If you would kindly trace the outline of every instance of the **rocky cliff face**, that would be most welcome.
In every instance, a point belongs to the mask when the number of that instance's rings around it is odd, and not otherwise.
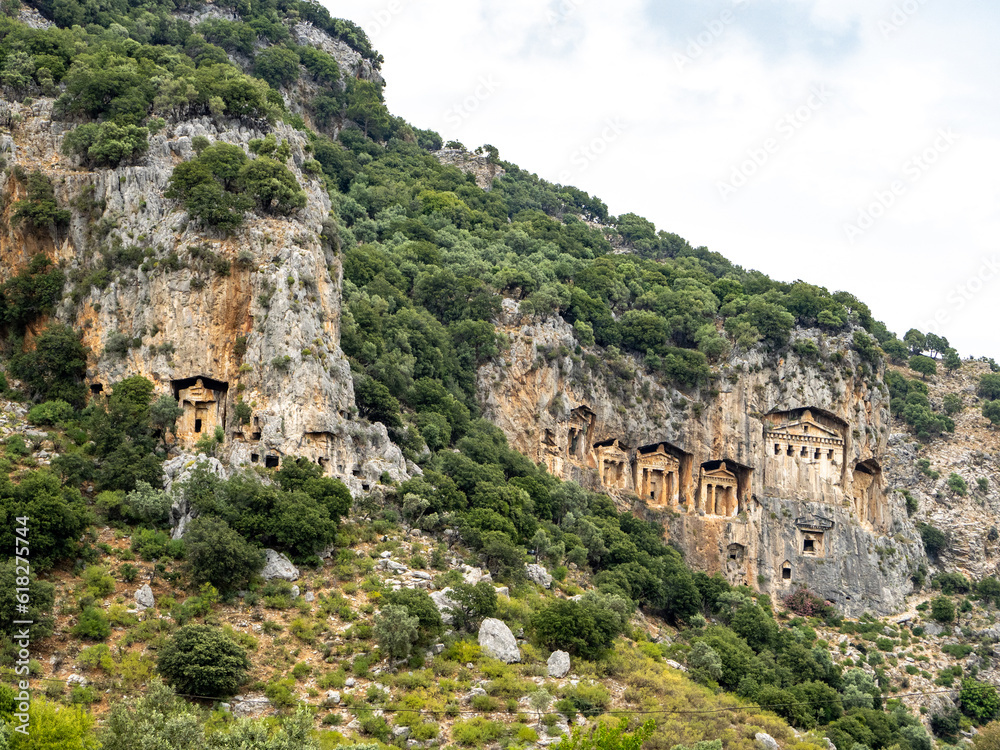
[[[959,572],[973,580],[1000,575],[1000,532],[997,520],[1000,515],[1000,437],[981,413],[981,402],[976,393],[980,377],[991,371],[985,363],[967,362],[956,373],[943,372],[928,382],[931,401],[940,411],[945,393],[959,394],[964,402],[964,409],[954,416],[956,431],[922,443],[903,430],[891,434],[889,457],[884,468],[892,487],[909,492],[916,502],[915,520],[931,524],[945,533],[947,541],[938,561],[941,568]],[[948,485],[952,473],[961,478],[967,488],[956,490]],[[911,378],[921,378],[915,372],[903,370],[904,375]],[[927,471],[920,469],[920,461],[927,461]]]
[[[512,345],[502,361],[483,366],[478,377],[485,414],[502,428],[515,447],[559,476],[606,490],[651,519],[661,521],[693,566],[782,597],[804,584],[851,614],[894,611],[911,587],[908,575],[924,560],[918,533],[907,517],[902,497],[888,490],[881,468],[887,457],[890,422],[887,393],[879,373],[865,377],[846,338],[823,338],[819,331],[797,331],[794,336],[820,341],[824,356],[815,363],[792,354],[777,363],[768,362],[756,351],[729,359],[714,386],[695,395],[662,386],[629,357],[598,358],[579,349],[571,327],[559,319],[539,323],[523,319],[508,300],[502,326]]]
[[[8,196],[0,234],[0,279],[18,272],[35,253],[43,253],[64,269],[70,280],[54,317],[81,329],[92,354],[87,381],[95,394],[128,375],[141,374],[154,382],[158,392],[174,394],[186,412],[180,421],[180,441],[190,445],[220,425],[226,438],[222,452],[235,464],[278,464],[285,455],[305,455],[360,492],[376,483],[385,472],[396,480],[408,476],[405,460],[382,426],[357,422],[349,365],[339,347],[341,266],[335,229],[328,222],[330,202],[321,182],[302,171],[306,135],[280,123],[273,132],[291,146],[289,165],[308,197],[306,207],[290,219],[252,216],[236,235],[226,238],[200,233],[178,203],[163,198],[174,165],[193,155],[192,138],[198,136],[242,146],[266,134],[234,122],[221,126],[208,118],[180,122],[151,137],[149,153],[136,165],[90,171],[82,168],[59,150],[70,125],[53,120],[51,99],[39,99],[29,105],[12,104],[11,129],[0,144],[9,166],[40,170],[52,180],[59,204],[74,207],[69,229],[58,234],[23,231],[10,225],[10,206],[24,195],[25,187],[10,169],[0,179],[0,192]],[[102,250],[114,247],[137,248],[143,262],[95,278]],[[239,424],[234,407],[240,398],[253,409],[250,424]]]

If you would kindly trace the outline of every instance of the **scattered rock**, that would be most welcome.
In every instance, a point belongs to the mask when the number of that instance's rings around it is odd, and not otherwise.
[[[508,626],[500,620],[493,618],[486,618],[481,624],[478,635],[478,642],[483,651],[490,656],[506,663],[520,662],[521,656],[515,637]]]
[[[315,595],[313,592],[309,591],[304,596],[304,600],[307,602],[312,603],[315,599]]]
[[[294,581],[298,579],[300,574],[299,571],[288,558],[272,549],[265,549],[266,561],[264,568],[261,572],[261,576],[266,580],[278,578],[289,581]]]
[[[414,578],[427,581],[432,580],[432,576],[426,572],[418,571],[411,571],[410,575]]]
[[[271,707],[270,701],[265,697],[253,697],[245,698],[241,696],[236,696],[231,703],[231,711],[234,716],[239,717],[245,717],[257,715],[269,710]]]
[[[451,624],[453,620],[451,611],[458,606],[456,602],[448,597],[454,591],[450,588],[446,588],[442,590],[430,593],[430,597],[435,604],[441,614],[442,620],[445,624]]]
[[[155,600],[152,590],[148,584],[145,584],[136,591],[134,596],[138,609],[142,611],[151,608],[155,606]]]
[[[495,588],[496,592],[498,596],[502,596],[509,597],[509,587],[505,586],[500,586]]]
[[[404,738],[403,739],[408,737],[410,733],[410,727],[406,726],[395,726],[392,730],[392,735],[394,739]]]
[[[568,674],[570,667],[570,657],[568,653],[564,651],[555,651],[550,656],[547,663],[548,669],[548,676],[556,678],[561,678]]]
[[[66,681],[68,685],[76,685],[83,686],[87,685],[87,680],[82,675],[74,674],[68,677]]]
[[[665,663],[670,667],[679,671],[686,672],[687,668],[684,666],[673,660],[668,659]]]
[[[533,582],[546,588],[551,588],[553,580],[552,576],[548,572],[543,566],[536,564],[528,564],[526,567],[526,572],[529,579]]]
[[[937,623],[929,622],[924,625],[924,630],[925,634],[932,636],[937,636],[944,632],[945,628]]]
[[[326,693],[326,703],[329,705],[339,705],[341,701],[341,695],[339,691],[331,690]]]
[[[349,688],[353,688],[356,684],[356,680],[352,677],[348,677],[345,681],[345,686]]]
[[[392,554],[391,551],[386,550],[381,553],[380,556],[381,559],[387,559],[391,558]]]
[[[463,579],[465,583],[474,585],[483,580],[485,576],[483,570],[480,568],[464,565],[460,568],[463,574]]]
[[[293,585],[292,587],[291,594],[292,592],[292,597],[295,598],[299,597],[300,593],[300,589],[298,585]]]
[[[434,655],[438,655],[442,653],[445,649],[445,645],[441,643],[433,645],[430,650]]]
[[[773,737],[766,733],[759,732],[755,736],[755,740],[758,746],[762,750],[780,750],[779,745]]]

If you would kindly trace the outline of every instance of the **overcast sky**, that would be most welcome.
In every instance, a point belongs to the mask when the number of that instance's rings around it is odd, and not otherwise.
[[[574,185],[605,200],[612,214],[635,212],[742,265],[790,282],[799,279],[857,295],[900,336],[911,326],[944,334],[963,355],[1000,357],[1000,135],[996,73],[1000,68],[1000,6],[986,0],[478,0],[323,0],[334,14],[361,24],[385,59],[386,96],[391,112],[472,147],[491,142],[504,158],[549,180]]]

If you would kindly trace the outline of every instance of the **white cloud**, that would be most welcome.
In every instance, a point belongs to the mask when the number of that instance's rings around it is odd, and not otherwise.
[[[462,0],[397,0],[402,8],[387,25],[378,21],[390,0],[345,0],[330,10],[373,31],[373,43],[386,57],[387,99],[393,112],[471,146],[492,142],[504,157],[550,180],[567,180],[607,201],[613,213],[634,211],[741,264],[789,281],[797,278],[858,294],[897,332],[925,325],[944,307],[949,321],[941,330],[965,353],[1000,355],[996,334],[976,321],[993,317],[1000,277],[956,311],[946,296],[998,249],[998,187],[994,172],[1000,152],[992,76],[1000,56],[993,42],[999,25],[995,9],[961,0],[748,0],[720,30],[717,22],[731,2],[696,4],[679,0],[604,2],[596,0]],[[738,193],[723,201],[716,185],[770,137],[780,146]],[[864,235],[849,243],[843,228],[895,181],[904,181],[906,190]],[[940,128],[951,128],[961,139],[913,182],[905,166],[931,146]],[[788,139],[778,120],[806,104],[810,89],[822,84],[831,94]],[[610,119],[622,127],[594,161],[581,159],[581,152],[600,138]],[[475,98],[485,79],[497,82],[489,96]],[[686,45],[700,36],[703,44],[693,56]],[[679,67],[676,56],[688,54],[689,62]]]

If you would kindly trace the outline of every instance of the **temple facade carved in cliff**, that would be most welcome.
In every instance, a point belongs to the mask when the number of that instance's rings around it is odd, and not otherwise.
[[[214,433],[216,426],[226,426],[226,397],[228,390],[228,383],[201,376],[171,381],[172,389],[183,414],[178,418],[175,432],[177,440],[185,444],[192,445],[206,434],[210,436]]]

